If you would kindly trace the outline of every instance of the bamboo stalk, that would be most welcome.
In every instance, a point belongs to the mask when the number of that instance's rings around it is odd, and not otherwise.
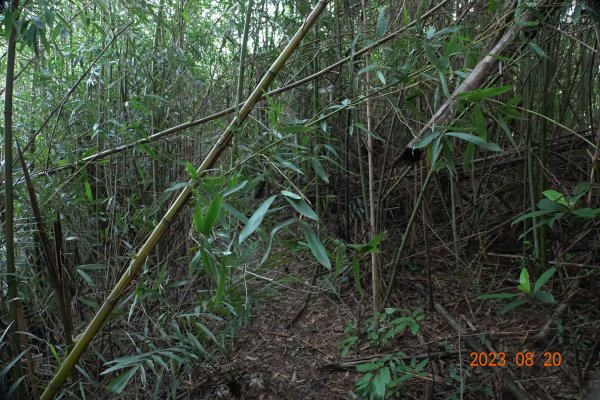
[[[72,350],[64,360],[41,396],[41,400],[48,400],[53,399],[90,343],[105,323],[112,311],[135,277],[147,258],[154,248],[170,224],[180,212],[192,195],[192,186],[194,182],[190,180],[189,185],[182,190],[143,245],[134,257],[131,263],[74,346]],[[324,10],[329,0],[320,0],[285,48],[266,73],[241,109],[238,116],[232,120],[197,170],[197,174],[201,175],[215,164],[219,157],[228,145],[236,129],[246,118],[293,52]]]
[[[14,81],[17,35],[17,24],[14,22],[9,32],[6,60],[6,74],[4,100],[4,133],[3,142],[5,162],[4,167],[4,190],[5,212],[4,224],[6,253],[5,257],[7,289],[7,301],[9,305],[9,320],[14,322],[10,324],[11,345],[13,357],[21,353],[21,347],[19,336],[15,333],[18,329],[18,317],[20,302],[15,260],[14,210],[13,163],[13,113]],[[15,0],[7,12],[7,18],[18,20],[19,1]],[[23,375],[21,360],[19,359],[15,362],[12,372],[15,382],[19,380]],[[17,398],[22,398],[25,393],[23,386],[19,385],[16,392]],[[8,17],[9,13],[14,14]]]

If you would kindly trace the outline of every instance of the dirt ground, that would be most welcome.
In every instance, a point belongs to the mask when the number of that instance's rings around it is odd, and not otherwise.
[[[395,307],[424,310],[425,315],[417,336],[406,333],[379,349],[371,348],[368,344],[355,347],[342,359],[339,342],[349,335],[343,331],[348,321],[362,321],[371,314],[367,295],[361,303],[352,282],[343,287],[339,297],[324,287],[323,275],[311,285],[315,265],[311,259],[298,261],[288,272],[270,272],[262,282],[274,290],[263,292],[261,304],[240,336],[232,359],[204,377],[187,398],[227,400],[236,399],[359,399],[353,387],[360,375],[354,368],[355,364],[400,350],[408,356],[431,356],[425,376],[403,382],[400,390],[390,398],[407,399],[460,399],[461,384],[464,399],[580,399],[579,386],[585,387],[598,368],[598,318],[599,282],[581,283],[564,275],[562,288],[552,288],[557,300],[555,305],[527,305],[503,315],[498,312],[504,303],[477,300],[474,288],[488,291],[491,284],[500,291],[514,289],[515,282],[507,277],[506,271],[520,268],[503,260],[495,260],[480,268],[470,277],[454,275],[440,263],[432,273],[436,307],[433,311],[418,286],[428,287],[424,273],[409,274],[406,270],[396,284]],[[480,346],[491,345],[480,349],[487,354],[505,352],[507,363],[504,367],[472,367],[474,356],[468,345]],[[571,306],[563,308],[546,341],[536,341],[537,335],[568,295]],[[517,366],[517,353],[534,354],[532,366]],[[561,354],[560,366],[544,366],[545,354]],[[298,276],[298,281],[291,283],[275,283],[288,276]],[[451,326],[453,320],[464,328],[461,333]],[[309,291],[311,300],[305,302]]]

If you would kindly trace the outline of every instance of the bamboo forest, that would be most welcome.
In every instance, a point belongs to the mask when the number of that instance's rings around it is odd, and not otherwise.
[[[600,400],[600,0],[53,0],[0,0],[0,129],[0,400],[105,399],[411,400],[415,399]]]

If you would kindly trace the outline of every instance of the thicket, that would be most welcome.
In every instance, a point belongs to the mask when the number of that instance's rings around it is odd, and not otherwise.
[[[56,391],[70,398],[104,397],[110,392],[128,396],[177,397],[183,380],[232,356],[235,339],[260,301],[266,275],[306,253],[314,259],[315,276],[325,277],[332,293],[349,290],[372,303],[372,314],[384,321],[402,305],[402,288],[418,276],[427,304],[436,306],[436,280],[455,282],[487,306],[489,300],[503,314],[524,306],[553,314],[565,347],[582,356],[576,371],[581,391],[592,372],[598,302],[600,165],[599,86],[600,6],[597,1],[326,1],[316,2],[249,0],[243,2],[166,0],[145,1],[0,1],[2,36],[0,66],[6,77],[3,88],[3,127],[0,259],[0,383],[22,398],[51,398]],[[384,377],[391,358],[372,367],[380,372],[362,380],[358,389],[366,396],[383,397],[395,383]],[[493,275],[483,266],[500,265]]]

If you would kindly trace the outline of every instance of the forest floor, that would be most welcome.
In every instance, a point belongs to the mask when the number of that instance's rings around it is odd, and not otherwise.
[[[434,279],[436,311],[429,311],[428,301],[416,287],[427,286],[424,272],[397,283],[396,307],[425,310],[419,332],[414,336],[407,332],[399,335],[382,348],[371,347],[367,340],[354,347],[342,359],[340,342],[350,335],[344,330],[349,321],[364,322],[370,315],[370,305],[367,300],[359,301],[352,281],[338,295],[324,289],[322,277],[311,283],[315,267],[313,261],[297,261],[287,273],[271,271],[262,281],[272,290],[261,290],[260,305],[239,337],[231,360],[201,379],[202,383],[187,394],[189,399],[359,399],[353,387],[360,376],[354,365],[400,351],[408,356],[417,356],[417,361],[431,355],[424,375],[401,383],[401,388],[390,399],[580,399],[577,372],[585,368],[589,377],[598,361],[589,355],[597,344],[597,332],[591,321],[598,321],[598,308],[591,307],[590,296],[598,300],[599,286],[577,288],[575,296],[572,292],[570,316],[560,316],[563,329],[577,335],[584,347],[592,350],[575,355],[573,348],[562,334],[554,332],[546,342],[536,344],[534,337],[542,329],[559,305],[527,305],[503,315],[498,311],[505,303],[475,300],[477,293],[472,291],[481,281],[496,282],[501,286],[514,289],[516,283],[505,277],[507,269],[514,268],[518,276],[519,265],[493,265],[482,267],[470,277],[453,276],[444,266],[432,274],[446,279]],[[491,345],[483,352],[505,352],[506,367],[472,367],[473,356],[468,344],[480,345],[484,340]],[[534,354],[532,366],[517,366],[517,353]],[[560,352],[561,366],[543,366],[548,357]],[[464,331],[460,334],[447,322],[452,319],[462,325]],[[519,397],[519,388],[512,392],[510,387],[521,386],[524,397]],[[291,276],[299,277],[296,281],[284,278]],[[308,291],[312,295],[306,303]]]

